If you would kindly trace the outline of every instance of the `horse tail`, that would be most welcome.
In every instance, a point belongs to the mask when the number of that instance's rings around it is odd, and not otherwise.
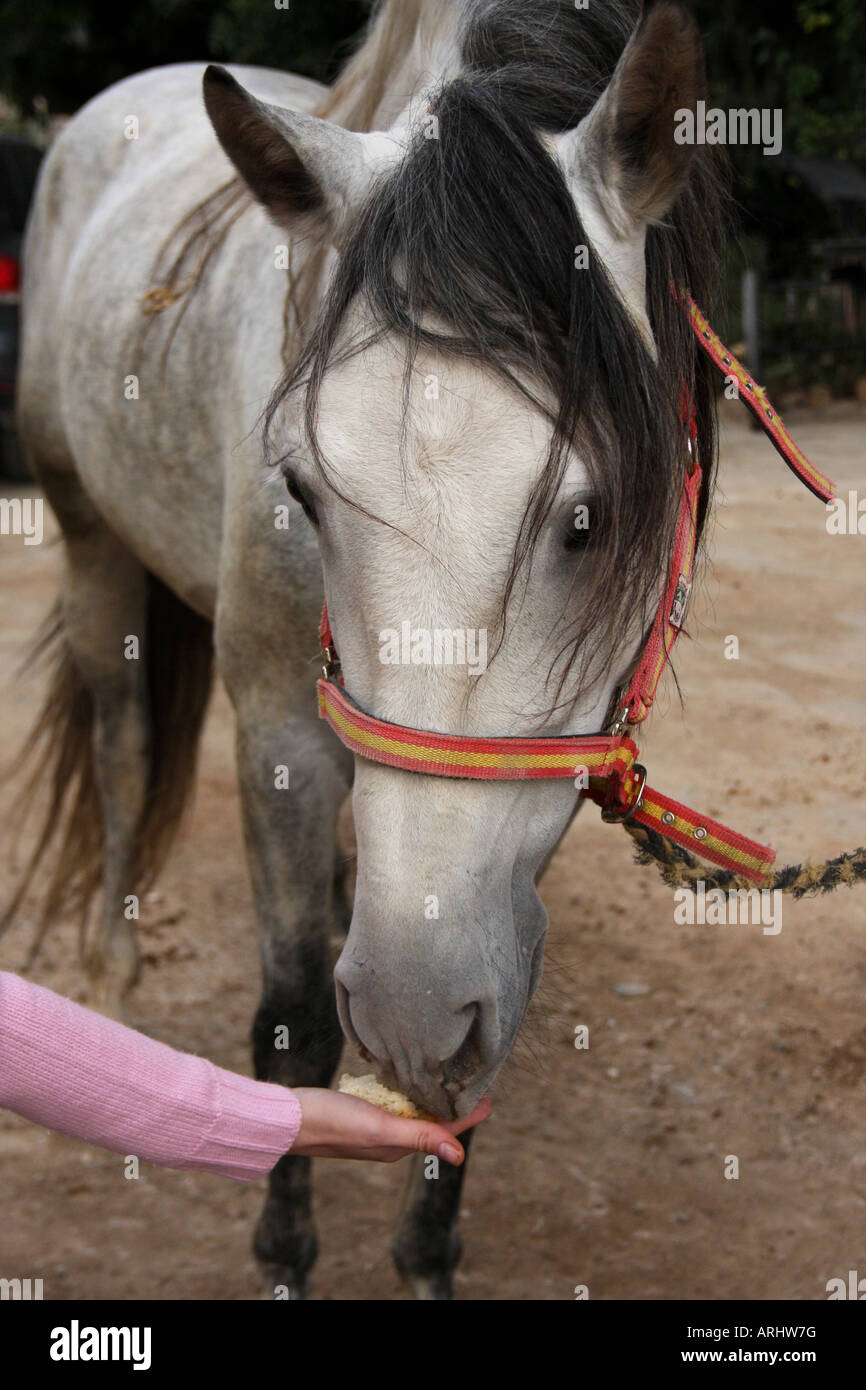
[[[40,807],[36,838],[11,899],[0,917],[0,935],[10,925],[51,854],[52,861],[37,913],[37,929],[27,964],[35,957],[52,921],[62,913],[78,915],[82,948],[89,909],[99,889],[104,872],[105,844],[94,748],[95,701],[81,675],[64,624],[62,602],[58,601],[36,638],[24,664],[24,672],[48,666],[47,688],[40,710],[13,766],[3,771],[3,782],[25,769],[25,781],[13,805],[13,819],[20,826]],[[196,766],[198,743],[212,685],[213,667],[212,624],[187,606],[156,577],[148,575],[146,681],[150,737],[148,791],[134,837],[130,893],[148,887],[162,867],[190,798]],[[47,781],[47,802],[42,802]]]

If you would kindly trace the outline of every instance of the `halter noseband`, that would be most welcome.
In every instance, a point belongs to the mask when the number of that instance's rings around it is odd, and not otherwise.
[[[648,787],[646,769],[637,760],[638,748],[625,731],[647,718],[663,671],[684,620],[691,587],[702,476],[694,447],[696,430],[691,418],[689,452],[667,584],[640,660],[618,704],[617,715],[608,733],[580,736],[479,738],[429,732],[380,720],[362,711],[345,691],[325,605],[320,626],[320,640],[324,659],[323,678],[318,681],[319,712],[347,748],[366,759],[426,775],[479,780],[570,778],[580,785],[580,794],[598,803],[607,822],[635,822],[698,854],[704,860],[758,883],[764,882],[776,858],[773,849],[748,839]],[[719,339],[691,298],[673,293],[687,307],[690,323],[702,350],[726,376],[734,376],[741,396],[790,468],[815,495],[827,503],[834,497],[834,485],[800,452],[763,390]]]

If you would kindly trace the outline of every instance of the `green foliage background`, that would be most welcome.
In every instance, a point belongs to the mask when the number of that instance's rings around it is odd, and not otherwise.
[[[71,112],[105,86],[134,71],[167,62],[207,58],[287,68],[328,82],[334,75],[371,8],[372,0],[289,0],[290,9],[278,9],[272,0],[59,0],[0,0],[0,91],[15,102],[27,117],[36,107],[53,112]],[[802,155],[851,158],[866,166],[866,20],[863,0],[692,0],[692,7],[704,35],[711,105],[783,108],[785,149]],[[774,275],[807,273],[811,241],[834,231],[829,211],[774,160],[753,149],[737,148],[731,160],[746,256]]]
[[[0,0],[0,90],[28,112],[35,98],[43,97],[51,111],[71,112],[109,84],[133,72],[169,62],[210,59],[285,68],[326,81],[330,79],[371,8],[371,0],[291,0],[289,9],[277,9],[271,0],[120,0]]]
[[[131,0],[0,0],[0,89],[26,109],[41,94],[53,110],[70,111],[117,78],[155,63],[211,58],[283,67],[328,81],[370,9],[373,0],[291,0],[289,9],[277,9],[272,0]],[[712,99],[715,104],[784,106],[788,134],[800,153],[866,159],[866,20],[862,0],[693,0],[691,5],[704,35]]]

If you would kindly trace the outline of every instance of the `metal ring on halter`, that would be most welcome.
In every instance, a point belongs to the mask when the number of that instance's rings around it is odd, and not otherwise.
[[[601,814],[603,820],[608,823],[626,824],[641,807],[648,776],[646,767],[642,764],[635,762],[633,766],[634,772],[639,775],[641,779],[638,793],[633,803],[625,813],[618,813],[612,808],[603,808]]]

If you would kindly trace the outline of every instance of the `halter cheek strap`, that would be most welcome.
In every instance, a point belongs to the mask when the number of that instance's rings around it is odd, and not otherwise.
[[[625,692],[614,724],[607,734],[532,738],[512,737],[477,738],[431,732],[386,722],[362,711],[345,691],[325,604],[319,630],[324,666],[318,685],[319,714],[354,754],[375,762],[426,775],[477,780],[572,778],[581,795],[600,804],[604,820],[636,823],[697,854],[703,859],[758,884],[766,881],[776,857],[772,848],[756,843],[647,786],[645,769],[637,760],[638,749],[625,730],[647,718],[660,679],[683,622],[691,588],[702,477],[695,450],[694,416],[690,419],[690,459],[685,475],[668,578],[643,654]],[[833,484],[811,465],[791,439],[764,392],[714,334],[692,299],[674,293],[686,308],[699,345],[721,370],[737,379],[742,395],[787,463],[813,493],[826,502],[834,496]]]
[[[691,460],[684,484],[667,584],[640,661],[632,677],[622,701],[621,718],[631,724],[640,723],[647,717],[663,672],[683,624],[691,590],[696,546],[698,509],[702,480],[702,472],[694,456],[694,440],[690,439]]]

